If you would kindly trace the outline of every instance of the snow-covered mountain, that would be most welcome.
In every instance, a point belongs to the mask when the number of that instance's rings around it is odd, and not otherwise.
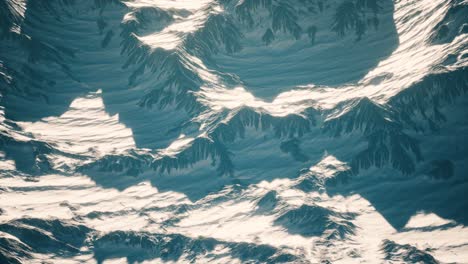
[[[468,263],[468,149],[468,4],[467,0],[31,0],[0,0],[0,263],[456,263]]]

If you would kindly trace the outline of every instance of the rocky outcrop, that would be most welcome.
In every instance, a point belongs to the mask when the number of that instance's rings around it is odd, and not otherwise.
[[[324,235],[330,239],[342,239],[348,235],[354,234],[356,226],[351,221],[356,215],[352,213],[341,213],[335,212],[327,208],[316,205],[303,205],[298,208],[290,210],[279,217],[274,221],[275,225],[280,225],[286,228],[287,231],[292,234],[297,234],[308,237],[311,236],[320,236]]]
[[[427,252],[422,250],[420,250],[415,247],[408,244],[402,245],[390,240],[384,240],[382,244],[382,250],[385,255],[385,259],[391,261],[410,263],[436,264],[440,263],[436,259]]]

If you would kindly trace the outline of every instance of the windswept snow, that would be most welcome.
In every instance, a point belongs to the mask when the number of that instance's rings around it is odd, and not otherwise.
[[[468,46],[466,1],[426,0],[304,0],[133,0],[65,1],[0,0],[0,207],[0,263],[236,263],[468,263],[467,165],[468,105]]]

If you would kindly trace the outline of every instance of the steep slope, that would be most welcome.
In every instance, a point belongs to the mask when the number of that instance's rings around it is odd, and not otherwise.
[[[305,263],[412,262],[430,263],[467,261],[466,198],[468,153],[464,147],[468,139],[467,9],[466,1],[314,0],[211,0],[189,1],[103,0],[71,1],[0,0],[0,215],[0,260],[9,263],[50,262],[126,262]]]

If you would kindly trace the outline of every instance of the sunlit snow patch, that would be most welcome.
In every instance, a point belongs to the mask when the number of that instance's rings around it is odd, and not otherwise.
[[[119,122],[118,114],[111,116],[105,112],[104,105],[100,90],[95,93],[91,93],[84,97],[75,99],[71,104],[69,110],[58,117],[48,117],[36,122],[19,122],[20,126],[27,132],[31,133],[38,139],[57,144],[59,149],[76,154],[83,154],[93,150],[101,154],[108,153],[114,151],[120,152],[135,147],[135,143],[133,139],[132,131],[124,125]]]
[[[136,8],[143,7],[158,7],[164,9],[177,9],[196,10],[201,8],[207,5],[209,3],[214,1],[210,0],[201,0],[197,1],[189,0],[157,0],[159,1],[151,0],[137,0],[135,1],[131,1],[125,2],[127,6]]]
[[[441,226],[454,223],[454,221],[450,220],[444,219],[433,213],[427,213],[421,212],[411,217],[407,224],[406,224],[405,228],[413,228],[432,227]]]
[[[198,2],[199,5],[189,5],[184,1],[179,1],[184,3],[189,9],[193,9],[194,13],[185,18],[183,17],[177,17],[177,20],[172,24],[163,29],[162,31],[147,35],[138,37],[138,38],[143,44],[147,45],[152,49],[160,48],[166,50],[174,50],[181,45],[186,35],[194,32],[200,28],[209,16],[209,12],[203,9],[210,2],[202,1]],[[178,7],[178,0],[171,3],[176,4],[175,7]],[[162,6],[166,8],[174,8],[174,6]],[[219,7],[212,10],[220,11]]]
[[[161,154],[169,156],[172,156],[178,153],[186,147],[191,143],[193,142],[194,138],[190,137],[187,137],[183,134],[181,134],[178,139],[172,142],[166,149],[162,150]]]

